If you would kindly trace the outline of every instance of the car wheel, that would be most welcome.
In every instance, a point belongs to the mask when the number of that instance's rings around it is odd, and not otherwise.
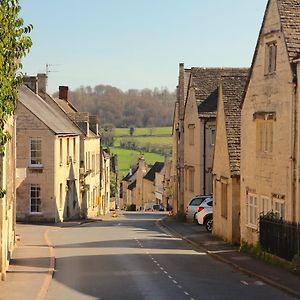
[[[198,221],[196,216],[197,214],[196,212],[194,215],[194,220],[193,220],[195,224],[198,224]]]
[[[210,218],[206,220],[204,226],[205,224],[205,227],[208,232],[212,232],[213,224],[213,220],[214,219]]]

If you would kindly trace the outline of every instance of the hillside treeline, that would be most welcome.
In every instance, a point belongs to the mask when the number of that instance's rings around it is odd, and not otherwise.
[[[70,101],[81,111],[86,111],[98,116],[100,124],[112,124],[116,127],[128,127],[132,126],[137,127],[153,127],[170,126],[172,123],[173,113],[175,98],[175,92],[170,92],[166,89],[143,89],[141,90],[131,89],[125,92],[115,87],[107,85],[98,85],[93,88],[89,87],[82,87],[74,91],[70,91]]]

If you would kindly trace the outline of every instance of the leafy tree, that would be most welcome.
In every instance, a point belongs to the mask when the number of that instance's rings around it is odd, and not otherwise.
[[[21,10],[18,0],[0,0],[0,71],[0,155],[4,156],[5,145],[11,138],[9,132],[5,130],[5,125],[9,117],[14,114],[18,94],[17,89],[22,83],[23,74],[19,71],[22,69],[21,59],[29,52],[32,42],[28,34],[32,29],[32,25],[24,26],[24,20],[18,16]],[[6,191],[0,190],[0,197],[4,196],[5,192]]]
[[[132,125],[129,129],[130,136],[132,137],[134,133],[135,129]]]

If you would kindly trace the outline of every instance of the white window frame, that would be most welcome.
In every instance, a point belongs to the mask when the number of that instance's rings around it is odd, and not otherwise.
[[[42,139],[38,137],[32,137],[30,138],[29,153],[29,163],[31,167],[41,167],[43,166],[42,161]],[[32,156],[33,151],[38,152],[36,153],[40,152],[40,163],[32,163]],[[34,142],[39,142],[40,144],[40,149],[36,150],[33,150],[32,147],[32,143]]]
[[[247,226],[253,228],[253,229],[257,229],[258,221],[258,197],[256,194],[248,193],[247,198],[247,203],[246,207],[247,211]]]
[[[273,212],[278,219],[281,219],[281,217],[284,221],[285,217],[285,213],[286,209],[285,205],[285,201],[280,199],[274,198],[273,199]],[[276,204],[279,204],[281,207],[281,208],[279,211],[276,207]],[[282,205],[283,207],[283,216],[282,214]]]
[[[42,214],[42,207],[41,190],[41,186],[38,184],[30,184],[29,187],[29,210],[30,214]],[[39,197],[36,197],[36,200],[40,200],[40,204],[36,204],[36,207],[39,207],[39,210],[37,211],[32,211],[32,200],[35,200],[31,198],[33,197],[32,196],[31,191],[32,193],[32,188],[39,188]]]
[[[260,199],[260,214],[263,214],[264,215],[271,211],[271,199],[269,197],[265,196],[261,196]]]

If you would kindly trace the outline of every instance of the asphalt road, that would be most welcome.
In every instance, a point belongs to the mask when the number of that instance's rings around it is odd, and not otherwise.
[[[49,236],[54,247],[56,259],[56,271],[47,295],[47,300],[66,299],[151,299],[155,300],[164,299],[184,299],[188,300],[197,299],[292,299],[290,296],[255,279],[241,273],[203,253],[193,250],[190,246],[180,239],[174,238],[157,225],[156,221],[161,218],[163,214],[147,213],[127,213],[125,216],[63,229],[51,232]]]

